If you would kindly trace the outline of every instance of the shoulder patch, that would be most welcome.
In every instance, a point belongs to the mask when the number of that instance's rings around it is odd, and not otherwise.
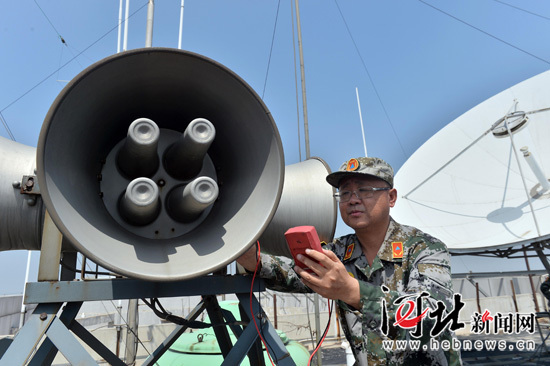
[[[355,244],[353,243],[352,243],[346,248],[346,252],[345,255],[343,259],[344,261],[349,259],[352,256],[354,249]]]

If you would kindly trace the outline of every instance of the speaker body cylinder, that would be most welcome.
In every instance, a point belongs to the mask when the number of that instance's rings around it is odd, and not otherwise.
[[[212,178],[206,177],[199,177],[186,185],[175,188],[168,197],[167,208],[171,216],[178,221],[183,222],[190,222],[198,218],[206,208],[213,204],[217,199],[219,190],[217,184]]]
[[[148,177],[154,174],[158,168],[159,164],[159,158],[157,154],[157,150],[160,133],[158,127],[154,121],[146,118],[139,118],[132,122],[128,130],[127,137],[117,156],[117,164],[119,168],[125,175],[131,179],[144,176]]]
[[[164,161],[165,167],[169,174],[178,179],[185,180],[195,178],[202,168],[204,158],[215,137],[215,128],[211,122],[203,118],[198,118],[193,120],[185,130],[181,138],[170,147],[165,154]]]
[[[1,204],[0,215],[0,251],[7,250],[40,250],[44,216],[44,206],[40,195],[33,195],[21,194],[19,185],[24,175],[35,175],[36,149],[10,140],[0,136],[0,200]]]
[[[333,196],[335,189],[324,180],[331,171],[327,164],[320,158],[314,157],[305,161],[286,166],[283,191],[280,202],[274,217],[260,238],[262,246],[262,251],[275,255],[285,256],[291,258],[292,256],[285,239],[284,234],[288,229],[297,226],[315,226],[320,240],[328,243],[333,240],[336,227],[337,211],[337,204]]]

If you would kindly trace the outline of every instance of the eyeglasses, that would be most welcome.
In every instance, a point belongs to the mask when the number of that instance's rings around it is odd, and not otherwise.
[[[356,191],[341,191],[333,195],[339,203],[343,203],[348,202],[351,198],[354,193],[360,200],[370,198],[374,196],[374,192],[379,191],[384,191],[391,190],[391,187],[374,187],[367,186],[358,188]]]

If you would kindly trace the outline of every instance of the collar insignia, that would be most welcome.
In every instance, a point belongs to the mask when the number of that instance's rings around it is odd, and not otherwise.
[[[349,259],[352,256],[354,249],[355,244],[353,243],[346,248],[346,252],[344,257],[343,259],[344,261]]]
[[[392,242],[392,258],[395,259],[402,258],[403,256],[403,247],[402,242]]]

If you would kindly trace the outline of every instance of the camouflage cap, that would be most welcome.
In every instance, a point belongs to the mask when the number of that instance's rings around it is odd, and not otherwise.
[[[331,185],[337,188],[339,187],[341,179],[348,176],[359,176],[366,175],[375,177],[384,180],[393,188],[393,177],[394,175],[392,167],[382,159],[373,157],[360,157],[358,158],[354,158],[347,161],[342,164],[337,172],[333,172],[326,177],[327,182]]]

